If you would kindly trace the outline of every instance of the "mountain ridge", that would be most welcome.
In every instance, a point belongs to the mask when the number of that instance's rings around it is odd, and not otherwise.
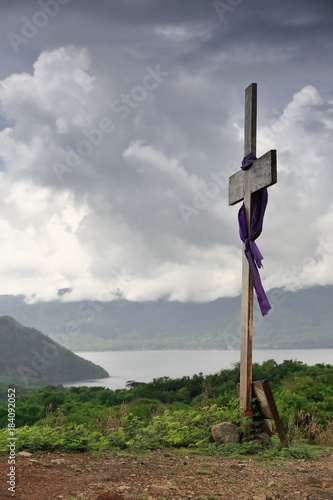
[[[0,316],[0,342],[1,346],[0,363],[0,382],[17,383],[21,385],[30,385],[67,382],[92,378],[105,378],[109,376],[107,372],[99,366],[80,357],[51,339],[35,328],[26,327],[9,315]]]
[[[0,300],[0,314],[7,314],[13,316],[22,323],[40,330],[60,344],[77,351],[151,349],[223,349],[239,347],[240,327],[240,297],[222,298],[207,303],[157,301],[135,302],[119,299],[109,302],[90,301],[72,302],[55,301],[32,304],[25,304],[22,296],[1,295]],[[282,348],[286,349],[313,348],[333,348],[333,285],[313,287],[296,291],[289,291],[279,288],[269,290],[268,295],[273,309],[267,316],[262,317],[256,305],[254,312],[254,348]]]

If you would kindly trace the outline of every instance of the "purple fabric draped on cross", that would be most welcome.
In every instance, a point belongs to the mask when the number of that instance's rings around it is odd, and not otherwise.
[[[267,297],[263,287],[258,269],[262,267],[262,263],[263,257],[254,240],[258,238],[262,231],[263,221],[268,198],[267,187],[253,193],[253,207],[250,231],[250,236],[248,236],[244,203],[240,209],[238,216],[240,237],[245,245],[245,254],[249,263],[253,280],[253,284],[258,300],[259,305],[262,315],[266,315],[271,308]],[[257,159],[255,155],[251,153],[243,159],[241,168],[245,170],[249,169],[254,161]]]

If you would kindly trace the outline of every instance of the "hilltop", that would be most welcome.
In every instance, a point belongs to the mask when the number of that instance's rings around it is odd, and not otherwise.
[[[92,378],[102,378],[110,376],[105,370],[97,365],[78,356],[69,350],[65,348],[34,328],[26,327],[10,316],[0,316],[0,343],[1,347],[0,364],[0,382],[19,383],[23,385],[58,383],[75,380],[84,380]]]
[[[133,383],[126,389],[113,391],[102,387],[78,387],[48,386],[32,391],[17,387],[16,395],[15,440],[16,466],[19,476],[16,493],[26,500],[35,500],[56,498],[98,500],[110,498],[119,499],[226,499],[241,498],[252,500],[288,498],[310,498],[314,500],[333,498],[332,461],[333,428],[331,419],[333,384],[333,366],[320,364],[308,367],[297,361],[284,361],[281,365],[269,360],[260,365],[254,364],[255,379],[269,378],[283,425],[288,435],[290,447],[281,448],[275,431],[271,440],[267,440],[260,431],[260,419],[254,416],[252,424],[239,413],[239,402],[235,397],[235,388],[239,375],[239,366],[205,377],[201,374],[179,379],[160,378],[148,383]],[[0,467],[8,469],[8,430],[7,387],[2,387],[3,402],[0,406]],[[223,421],[235,422],[240,434],[240,442],[219,445],[212,440],[211,429],[213,425]],[[0,479],[0,488],[5,494],[7,477],[4,473]],[[7,490],[7,499],[13,496]]]
[[[111,452],[100,456],[90,453],[49,453],[17,458],[17,467],[20,472],[20,481],[17,488],[17,494],[24,493],[24,500],[35,500],[56,498],[95,500],[105,498],[134,499],[209,499],[213,500],[248,499],[310,499],[314,500],[332,499],[332,455],[328,452],[315,460],[293,460],[264,463],[256,460],[246,460],[242,457],[227,457],[199,455],[188,449],[176,450],[152,450],[148,454]],[[4,473],[0,479],[4,499],[13,498],[7,490],[6,477]],[[8,469],[7,457],[0,457],[0,464],[3,470]]]

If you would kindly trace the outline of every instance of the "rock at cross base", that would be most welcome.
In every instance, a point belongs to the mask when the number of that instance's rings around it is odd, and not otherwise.
[[[270,437],[266,432],[262,432],[258,434],[257,434],[253,440],[256,443],[261,444],[268,443],[270,441]]]
[[[117,493],[105,492],[103,492],[97,496],[96,500],[123,500],[124,498],[123,496]]]
[[[214,441],[219,444],[230,443],[236,443],[240,442],[240,435],[237,426],[231,422],[223,422],[212,426],[211,430]]]
[[[22,452],[18,452],[17,455],[28,458],[32,456],[33,456],[33,454],[29,452],[21,451]]]

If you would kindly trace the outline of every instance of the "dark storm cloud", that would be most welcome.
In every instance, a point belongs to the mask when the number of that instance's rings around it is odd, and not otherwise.
[[[252,81],[258,81],[259,154],[277,146],[279,153],[279,187],[271,195],[266,253],[271,271],[266,277],[270,287],[291,283],[302,274],[301,285],[333,280],[329,268],[330,245],[323,237],[322,228],[331,209],[317,192],[325,193],[332,180],[328,168],[331,155],[331,113],[332,3],[310,1],[276,2],[264,0],[241,1],[171,0],[99,0],[2,1],[0,24],[3,42],[0,49],[1,157],[8,174],[3,179],[4,198],[2,203],[3,227],[11,231],[8,242],[19,238],[30,254],[39,253],[44,280],[31,269],[32,278],[21,285],[23,292],[37,286],[41,297],[52,297],[57,291],[57,283],[72,287],[76,298],[96,296],[111,281],[122,280],[125,297],[142,299],[164,297],[201,300],[239,292],[239,249],[235,211],[227,206],[227,177],[239,167],[243,152],[242,136],[244,88]],[[293,272],[296,257],[290,253],[290,242],[296,234],[299,242],[298,255],[301,260],[308,254],[321,256],[315,266],[304,264],[301,272]],[[13,277],[19,260],[22,269],[30,269],[18,250],[10,245],[6,250],[12,257]],[[317,230],[313,234],[301,232],[302,213]],[[276,228],[286,236],[278,252],[274,241]],[[323,178],[315,177],[312,165],[319,163]],[[55,273],[50,269],[46,255],[53,255]],[[62,262],[62,247],[68,252],[67,263]],[[294,224],[287,224],[291,212],[295,215]],[[39,205],[43,207],[43,215],[37,214]],[[10,277],[4,286],[12,287]]]

